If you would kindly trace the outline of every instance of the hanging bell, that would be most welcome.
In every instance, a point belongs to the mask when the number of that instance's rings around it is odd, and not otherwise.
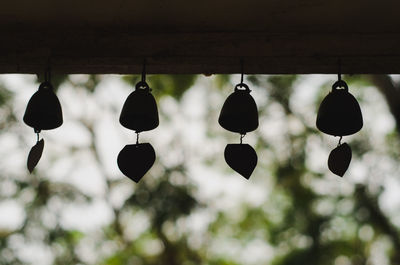
[[[250,94],[251,91],[247,85],[243,83],[239,83],[241,84],[236,85],[234,91],[226,100],[223,105],[218,121],[221,126],[225,129],[229,131],[238,133],[243,134],[250,132],[258,128],[259,123],[258,120],[258,113],[257,106],[253,98]],[[243,88],[245,89],[238,89]]]
[[[39,87],[38,91],[34,93],[34,94],[29,101],[24,115],[23,120],[28,126],[33,127],[36,132],[40,132],[42,130],[47,130],[54,129],[62,125],[63,121],[61,105],[55,93],[54,93],[52,85],[48,82],[43,82]]]
[[[323,100],[319,108],[316,123],[317,128],[324,133],[335,136],[342,136],[354,134],[363,128],[363,120],[360,107],[354,96],[348,92],[348,86],[344,81],[340,80],[333,84],[332,90]],[[338,89],[340,87],[343,89]]]
[[[148,131],[156,128],[159,124],[159,120],[157,106],[156,102],[153,96],[150,92],[150,89],[147,83],[142,81],[137,83],[135,89],[128,97],[126,101],[123,106],[119,120],[122,125],[127,128],[135,131],[138,133],[144,131]]]

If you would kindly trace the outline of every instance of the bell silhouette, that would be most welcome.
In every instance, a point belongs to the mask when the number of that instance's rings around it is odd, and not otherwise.
[[[221,110],[218,122],[225,129],[229,131],[244,134],[251,131],[257,129],[259,124],[258,119],[258,113],[257,106],[253,98],[250,94],[251,91],[247,85],[243,83],[241,83],[235,86],[235,90],[225,101]],[[239,87],[243,87],[246,89],[239,89]]]
[[[122,125],[127,128],[136,131],[137,133],[154,129],[159,125],[159,120],[157,106],[156,102],[153,96],[150,92],[150,89],[147,83],[143,81],[136,84],[135,90],[128,97],[123,106],[119,120]]]
[[[34,93],[34,94],[29,101],[24,115],[23,120],[28,126],[33,127],[36,132],[40,132],[42,130],[47,130],[54,129],[62,125],[63,121],[61,105],[55,93],[54,93],[52,85],[48,82],[43,82],[39,87],[38,91]]]
[[[327,134],[335,136],[341,136],[350,135],[356,133],[363,127],[363,120],[360,107],[354,96],[348,92],[348,86],[344,81],[340,80],[332,85],[332,90],[323,100],[320,105],[317,116],[316,125],[319,130]],[[344,89],[338,89],[338,87],[342,87]]]

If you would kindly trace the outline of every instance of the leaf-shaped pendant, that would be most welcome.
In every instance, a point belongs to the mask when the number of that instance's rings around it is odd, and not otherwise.
[[[241,175],[247,179],[249,179],[257,164],[257,159],[258,161],[257,155],[254,149],[250,145],[246,144],[228,144],[225,149],[224,154],[225,159],[228,165],[234,170]]]
[[[343,176],[348,168],[351,161],[352,156],[352,152],[350,147],[347,143],[343,143],[330,152],[328,163],[328,167],[331,172],[341,177],[343,177]]]
[[[37,141],[36,145],[33,146],[30,151],[28,156],[27,163],[27,168],[31,174],[38,163],[42,155],[44,147],[44,140],[42,139],[39,141]]]
[[[122,173],[132,180],[138,183],[144,175],[148,172],[155,162],[156,156],[155,152],[151,144],[147,143],[136,144],[126,145],[120,152],[117,159],[118,166]]]

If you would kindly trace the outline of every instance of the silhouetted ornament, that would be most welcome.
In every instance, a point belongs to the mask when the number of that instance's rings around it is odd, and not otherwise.
[[[138,143],[136,144],[126,145],[120,152],[117,159],[118,166],[122,173],[132,180],[137,183],[148,171],[153,165],[155,161],[156,155],[154,150],[150,143]]]
[[[246,144],[228,144],[225,149],[224,154],[225,159],[228,165],[234,170],[247,179],[249,179],[257,164],[257,159],[258,161],[257,155],[254,149],[250,145]]]
[[[346,143],[342,143],[344,144],[341,144],[333,150],[331,152],[329,156],[328,163],[328,167],[331,172],[341,177],[343,177],[343,176],[348,168],[351,161],[352,156],[352,152],[350,146]]]
[[[241,84],[236,85],[233,93],[227,98],[222,107],[218,121],[221,126],[225,129],[229,131],[238,133],[243,134],[250,132],[258,128],[259,123],[258,118],[258,113],[257,106],[253,98],[250,94],[251,91],[247,85],[243,83],[239,83]],[[238,89],[243,88],[245,89]]]
[[[26,124],[34,129],[34,131],[37,135],[37,142],[31,149],[27,161],[27,168],[31,174],[41,158],[44,147],[44,139],[39,140],[39,133],[43,130],[49,130],[57,128],[63,124],[63,120],[61,104],[53,90],[53,88],[50,82],[50,70],[48,69],[45,73],[45,82],[41,83],[38,90],[34,94],[29,101],[24,114],[23,119]]]
[[[40,140],[38,140],[36,144],[32,147],[28,156],[27,163],[27,168],[31,174],[38,163],[42,155],[44,147],[44,140],[42,139]]]
[[[324,99],[320,105],[317,116],[316,125],[319,130],[327,134],[335,136],[341,136],[350,135],[356,133],[363,127],[363,120],[361,110],[359,104],[352,94],[349,93],[347,84],[343,81],[339,80],[332,85],[332,90]],[[338,89],[338,87],[342,87],[344,89]]]
[[[29,126],[34,128],[35,132],[39,132],[42,130],[47,130],[54,129],[62,125],[63,121],[61,105],[55,93],[54,93],[52,85],[48,82],[43,82],[40,86],[37,92],[36,91],[29,101],[23,118],[24,122]]]
[[[140,81],[142,82],[137,83],[135,89],[128,97],[123,106],[119,120],[122,125],[127,128],[135,131],[138,133],[144,131],[148,131],[156,128],[159,124],[159,120],[157,106],[156,102],[153,96],[150,92],[150,89],[148,85],[145,81]]]

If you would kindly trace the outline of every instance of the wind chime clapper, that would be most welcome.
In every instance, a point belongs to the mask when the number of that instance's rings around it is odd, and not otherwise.
[[[126,145],[120,152],[117,159],[118,166],[122,173],[135,182],[138,183],[154,164],[156,157],[154,149],[150,143],[139,143],[139,133],[155,129],[159,125],[159,121],[157,105],[155,99],[151,93],[151,89],[145,80],[145,64],[144,62],[141,81],[136,84],[135,89],[128,97],[123,106],[119,120],[121,125],[136,132],[136,143],[134,144]]]
[[[29,126],[32,127],[37,135],[37,142],[31,149],[27,161],[27,168],[31,174],[34,169],[40,160],[44,147],[44,139],[39,139],[39,133],[43,130],[51,130],[60,127],[63,123],[63,118],[61,104],[55,93],[52,85],[50,81],[50,69],[47,69],[45,73],[45,81],[41,83],[37,92],[35,92],[29,101],[22,120]]]
[[[345,174],[350,164],[352,156],[352,152],[350,146],[346,143],[341,143],[342,137],[345,136],[354,134],[361,130],[363,126],[363,120],[361,110],[359,104],[354,96],[348,91],[348,87],[345,81],[342,80],[340,71],[339,71],[338,80],[333,84],[332,89],[328,95],[324,98],[319,107],[316,123],[317,128],[324,133],[334,136],[340,136],[339,142],[337,147],[331,151],[328,160],[328,167],[331,172],[341,177]]]
[[[218,121],[221,126],[226,130],[240,134],[240,144],[228,144],[225,149],[224,156],[227,163],[232,169],[247,179],[249,179],[257,164],[257,155],[254,149],[248,144],[243,144],[242,141],[246,133],[253,131],[258,128],[259,123],[257,106],[253,98],[250,94],[251,91],[247,85],[243,81],[243,65],[242,63],[241,82],[235,86],[234,92],[227,98],[222,107]]]

